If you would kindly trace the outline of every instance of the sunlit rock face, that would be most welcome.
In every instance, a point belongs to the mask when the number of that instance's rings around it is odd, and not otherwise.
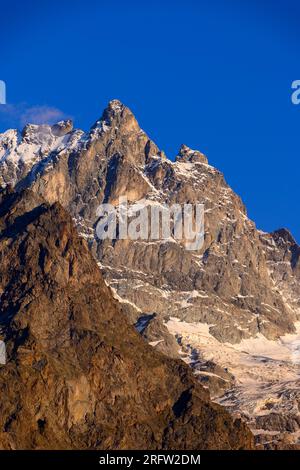
[[[72,216],[80,234],[86,239],[104,277],[131,323],[136,325],[141,317],[148,316],[152,317],[142,334],[153,347],[173,357],[179,354],[174,339],[166,327],[171,316],[188,323],[208,324],[210,334],[221,346],[227,343],[238,345],[244,340],[260,337],[276,342],[282,335],[295,333],[295,324],[300,314],[300,294],[299,247],[291,235],[284,229],[268,234],[257,230],[254,222],[249,219],[242,201],[227,184],[222,173],[212,166],[201,152],[182,145],[174,161],[167,159],[165,155],[140,127],[133,113],[118,100],[113,100],[89,132],[73,129],[71,125],[59,123],[55,128],[42,126],[41,130],[29,127],[23,136],[12,130],[0,135],[0,184],[4,186],[10,184],[17,189],[28,187],[51,203],[59,201]],[[126,196],[130,206],[141,200],[151,205],[204,204],[205,214],[204,218],[205,230],[204,245],[198,251],[188,251],[182,242],[172,237],[166,240],[127,240],[101,241],[96,238],[95,229],[98,220],[97,211],[100,204],[109,203],[118,206],[119,196]],[[47,138],[40,141],[40,130]],[[231,371],[228,379],[231,384]]]
[[[51,203],[58,201],[71,213],[81,234],[86,237],[107,281],[114,289],[134,323],[141,314],[156,313],[166,320],[170,314],[189,321],[205,322],[211,325],[210,331],[219,341],[235,343],[260,333],[271,340],[294,330],[294,324],[299,314],[299,292],[298,245],[283,237],[259,232],[252,221],[248,219],[245,208],[240,199],[226,183],[222,174],[207,163],[207,158],[200,152],[182,144],[175,162],[170,161],[140,128],[132,112],[118,100],[113,100],[89,132],[74,130],[71,122],[62,122],[54,126],[26,126],[21,137],[15,130],[0,135],[0,178],[3,184],[12,184],[18,188],[28,186]],[[103,201],[117,205],[120,196],[126,196],[130,204],[143,200],[156,205],[166,204],[203,203],[205,208],[205,241],[201,250],[188,252],[179,240],[117,240],[112,243],[97,240],[94,229],[97,222],[97,208]]]

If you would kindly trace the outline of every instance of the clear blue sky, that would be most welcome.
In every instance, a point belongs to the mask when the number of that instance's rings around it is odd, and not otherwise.
[[[34,1],[0,1],[1,8],[0,51],[0,79],[5,80],[10,107],[8,113],[0,112],[0,130],[17,125],[23,116],[31,116],[38,110],[59,109],[56,113],[74,117],[76,127],[87,129],[101,114],[108,101],[117,97],[133,110],[142,126],[172,160],[175,156],[180,144],[184,143],[207,154],[209,162],[224,172],[226,179],[241,196],[247,207],[249,215],[261,229],[268,231],[285,226],[300,240],[299,212],[300,128],[300,106],[291,104],[291,82],[300,78],[300,7],[297,1],[219,0],[149,1],[54,0]]]

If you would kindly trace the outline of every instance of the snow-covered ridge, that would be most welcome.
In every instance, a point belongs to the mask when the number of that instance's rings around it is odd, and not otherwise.
[[[297,405],[300,395],[299,391],[300,369],[300,322],[295,323],[296,333],[284,335],[277,340],[270,341],[260,334],[252,338],[244,339],[238,344],[221,343],[211,335],[210,330],[211,325],[204,323],[189,323],[174,317],[170,317],[166,324],[168,331],[179,339],[180,351],[189,351],[189,355],[184,354],[184,360],[192,366],[196,375],[205,374],[205,364],[210,361],[232,374],[235,380],[233,387],[222,395],[218,395],[213,398],[235,414],[242,414],[256,435],[264,435],[273,436],[272,440],[276,440],[282,431],[281,427],[285,418],[288,423],[287,427],[292,442],[299,443],[298,431],[290,424],[300,420],[300,413]],[[197,362],[193,357],[197,355]]]
[[[52,131],[52,126],[44,125],[34,125],[30,124],[25,127],[22,134],[16,130],[9,130],[0,135],[0,163],[6,161],[10,161],[17,164],[20,161],[27,163],[37,158],[42,156],[46,157],[51,152],[55,151],[57,152],[67,147],[74,148],[84,133],[82,131],[78,130],[67,133],[63,135],[55,135]]]
[[[44,168],[48,162],[50,156],[54,154],[58,155],[61,152],[75,150],[84,140],[85,133],[80,130],[74,130],[71,121],[61,121],[53,126],[47,125],[37,125],[27,124],[21,133],[17,130],[13,129],[8,130],[0,135],[0,182],[2,186],[9,184],[15,185],[20,178],[25,176],[33,169],[37,173],[37,164],[42,164]]]

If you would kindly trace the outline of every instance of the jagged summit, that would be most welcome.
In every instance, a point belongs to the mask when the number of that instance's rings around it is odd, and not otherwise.
[[[46,139],[53,136],[56,137],[61,137],[72,132],[73,128],[73,124],[72,120],[68,119],[69,120],[62,120],[52,125],[44,124],[26,124],[21,133],[23,139],[30,142],[36,140],[45,142]]]
[[[119,100],[118,99],[114,99],[109,101],[102,114],[101,118],[97,120],[95,125],[91,127],[93,127],[98,124],[102,121],[111,121],[115,118],[120,117],[124,117],[124,114],[133,114],[130,109]]]
[[[271,234],[276,241],[280,240],[280,239],[284,242],[288,243],[291,245],[297,245],[297,243],[295,239],[291,233],[287,228],[281,228],[272,232]]]
[[[176,158],[176,161],[188,162],[193,163],[198,162],[207,164],[208,162],[207,157],[202,153],[200,151],[191,149],[191,148],[184,144],[182,144],[179,150],[179,152]]]
[[[120,101],[116,99],[109,101],[108,106],[104,110],[102,116],[92,127],[92,131],[96,129],[100,129],[105,132],[112,131],[120,133],[124,133],[135,132],[137,133],[142,132],[134,115],[131,110]]]
[[[1,166],[0,177],[0,184],[3,185],[11,184],[15,185],[17,181],[24,178],[34,169],[35,174],[39,169],[39,165],[44,168],[51,163],[51,158],[57,156],[64,151],[72,152],[83,140],[84,132],[77,129],[73,130],[73,122],[70,120],[64,120],[57,123],[51,126],[46,124],[42,125],[28,124],[24,127],[21,133],[17,130],[8,130],[0,135],[0,162]]]
[[[57,137],[61,137],[65,135],[70,133],[73,129],[73,121],[69,119],[68,120],[64,120],[60,121],[52,126],[51,128],[52,134],[56,135]]]
[[[117,99],[113,99],[112,101],[111,99],[108,105],[108,108],[114,110],[116,112],[120,112],[126,107],[121,101]]]

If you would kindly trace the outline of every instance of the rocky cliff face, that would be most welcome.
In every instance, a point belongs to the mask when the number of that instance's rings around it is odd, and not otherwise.
[[[222,174],[208,164],[206,156],[183,145],[175,162],[170,162],[141,129],[131,111],[116,100],[111,102],[89,133],[73,130],[69,123],[52,126],[27,126],[19,138],[15,131],[9,131],[0,138],[0,173],[3,181],[21,187],[28,186],[51,203],[59,201],[75,218],[79,231],[87,238],[108,282],[126,302],[134,321],[141,314],[157,313],[164,317],[171,315],[190,321],[201,321],[212,325],[210,331],[217,339],[234,343],[260,333],[271,339],[294,330],[294,323],[299,313],[298,277],[298,247],[290,248],[291,242],[282,237],[281,247],[276,248],[276,234],[266,235],[256,230],[254,223],[247,218],[246,211],[240,199],[227,185]],[[151,242],[120,240],[110,243],[96,240],[94,228],[97,221],[97,207],[104,202],[118,204],[118,196],[125,196],[132,203],[143,200],[150,204],[203,203],[205,208],[205,240],[203,248],[197,252],[189,252],[175,239]],[[283,294],[282,275],[288,271],[288,295]],[[277,252],[272,259],[272,250]]]
[[[0,284],[0,313],[1,339],[6,347],[6,363],[0,365],[0,449],[52,449],[56,448],[85,449],[121,449],[134,448],[153,449],[247,448],[252,446],[252,435],[239,420],[235,421],[218,405],[210,403],[208,394],[196,380],[188,367],[179,361],[169,359],[149,346],[127,321],[106,285],[85,241],[79,237],[70,217],[58,203],[48,204],[30,190],[20,193],[5,191],[0,192],[0,245],[1,261]]]
[[[295,325],[300,313],[299,270],[299,247],[287,230],[282,230],[269,234],[259,231],[248,217],[243,203],[227,184],[222,174],[210,165],[203,154],[184,145],[180,149],[175,162],[170,161],[140,128],[130,109],[114,99],[88,133],[72,129],[71,123],[60,123],[56,126],[27,126],[20,136],[15,130],[0,135],[0,176],[3,186],[10,184],[17,189],[29,187],[50,203],[59,201],[72,216],[79,232],[86,240],[105,278],[132,324],[138,324],[147,318],[142,334],[155,348],[173,356],[178,355],[171,332],[180,341],[181,355],[191,350],[191,334],[182,337],[180,329],[168,328],[172,316],[185,323],[203,325],[208,328],[209,336],[222,349],[228,343],[236,347],[253,338],[276,341],[283,335],[296,333]],[[151,206],[160,207],[164,204],[203,203],[205,210],[205,229],[204,246],[197,251],[186,251],[184,244],[173,237],[166,240],[131,240],[99,241],[94,231],[98,220],[97,207],[104,202],[117,206],[119,196],[127,196],[130,207],[140,200]],[[232,373],[215,373],[215,365],[209,372],[198,368],[198,374],[215,388],[226,390],[232,382]],[[216,359],[212,353],[206,354],[201,334],[194,343],[195,354],[203,355],[201,365]],[[48,136],[46,145],[40,134]]]

